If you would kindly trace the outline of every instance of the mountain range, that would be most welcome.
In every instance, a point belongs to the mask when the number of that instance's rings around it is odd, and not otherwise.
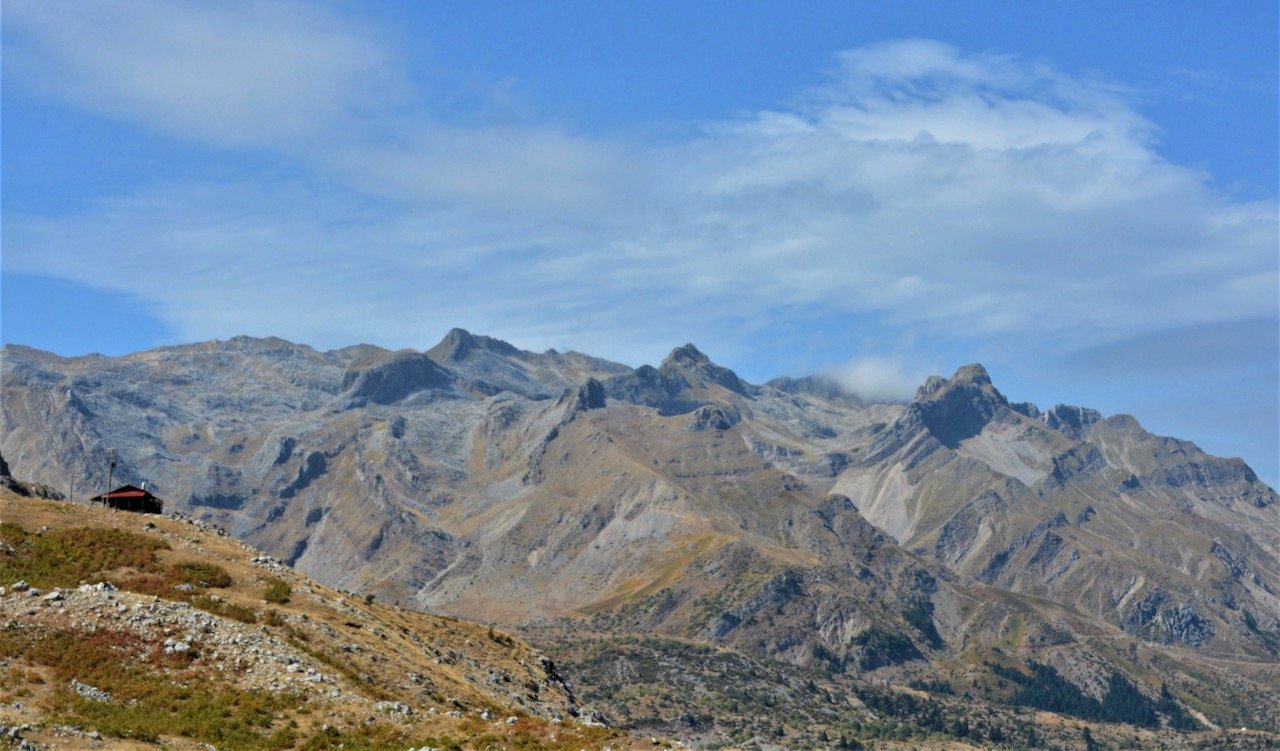
[[[728,707],[725,677],[707,681],[677,706],[659,701],[671,674],[637,665],[674,663],[691,676],[715,654],[736,654],[739,685],[772,664],[801,677],[797,706],[847,690],[863,710],[885,703],[867,688],[882,684],[923,694],[942,707],[958,695],[993,708],[1015,705],[1166,730],[1280,726],[1280,503],[1241,460],[1212,457],[1189,442],[1150,434],[1132,417],[1059,404],[1047,409],[1007,400],[979,364],[926,380],[908,403],[871,403],[817,376],[749,384],[690,345],[678,346],[660,365],[635,368],[573,352],[531,352],[456,328],[426,352],[359,346],[325,352],[277,339],[236,338],[119,356],[65,358],[12,344],[3,348],[3,455],[17,478],[81,499],[104,491],[112,451],[116,484],[146,482],[174,509],[211,523],[328,585],[412,608],[513,627],[583,676],[581,691],[622,725],[739,743],[765,732]],[[839,721],[818,717],[781,735],[816,742],[817,732],[853,732]],[[635,671],[620,693],[617,674]],[[1045,699],[1060,688],[1075,699]]]

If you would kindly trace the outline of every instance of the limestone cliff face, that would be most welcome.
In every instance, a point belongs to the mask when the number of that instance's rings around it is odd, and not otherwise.
[[[678,348],[658,367],[631,368],[577,353],[529,353],[497,340],[455,329],[426,353],[359,346],[325,353],[276,339],[240,338],[108,358],[63,358],[21,347],[4,348],[3,453],[18,479],[97,493],[106,482],[107,451],[118,452],[116,482],[150,482],[171,507],[210,520],[329,584],[443,612],[502,621],[568,616],[708,640],[804,664],[822,659],[845,670],[927,664],[997,631],[1014,614],[1045,640],[1105,628],[1149,643],[1274,660],[1280,640],[1280,503],[1241,461],[1208,456],[1190,443],[1149,435],[1134,420],[1061,405],[1048,410],[1009,402],[979,365],[928,380],[909,404],[867,404],[816,378],[750,385],[689,344]]]
[[[1259,654],[1275,654],[1275,643],[1249,625],[1261,611],[1276,619],[1276,581],[1280,572],[1274,508],[1276,493],[1261,483],[1239,460],[1210,457],[1190,443],[1150,435],[1128,415],[1105,419],[1093,410],[1058,405],[1047,412],[1006,401],[979,366],[966,366],[949,379],[930,379],[907,408],[872,439],[863,453],[837,479],[833,490],[860,500],[863,513],[909,549],[946,565],[955,573],[1006,589],[1051,598],[1164,642],[1202,647],[1247,644]],[[1247,548],[1259,554],[1256,580],[1232,571],[1213,550]],[[1192,625],[1151,630],[1152,621]]]

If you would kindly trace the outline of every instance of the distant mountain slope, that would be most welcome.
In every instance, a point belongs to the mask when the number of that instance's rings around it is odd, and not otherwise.
[[[61,358],[17,346],[4,348],[3,454],[20,479],[99,492],[109,449],[119,453],[118,481],[150,480],[171,505],[214,522],[327,584],[430,610],[507,623],[590,623],[605,633],[655,633],[696,640],[814,670],[962,683],[969,673],[1048,663],[1099,699],[1116,670],[1151,695],[1172,684],[1205,715],[1226,723],[1280,723],[1239,698],[1280,695],[1280,503],[1241,461],[1210,457],[1189,443],[1149,435],[1129,416],[1105,418],[1087,409],[1009,403],[978,364],[927,381],[908,404],[868,404],[814,378],[750,385],[691,345],[679,346],[657,367],[630,368],[576,353],[533,353],[456,329],[426,353],[358,347],[324,353],[282,341],[241,338],[109,358]]]

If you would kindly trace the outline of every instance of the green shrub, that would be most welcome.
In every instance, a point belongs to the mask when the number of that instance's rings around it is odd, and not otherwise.
[[[204,588],[223,588],[231,586],[233,581],[228,572],[219,565],[205,562],[182,562],[175,564],[172,568],[176,576],[181,582]]]
[[[263,596],[264,601],[279,604],[283,604],[289,601],[291,593],[291,589],[287,583],[279,578],[272,577],[268,579],[268,587]]]
[[[191,603],[194,607],[204,610],[215,615],[234,619],[245,623],[252,624],[257,623],[256,612],[251,608],[214,597],[202,595],[192,598]]]

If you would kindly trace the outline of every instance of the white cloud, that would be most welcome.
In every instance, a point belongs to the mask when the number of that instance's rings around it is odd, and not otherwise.
[[[77,216],[5,216],[5,268],[137,291],[158,303],[184,338],[270,332],[327,346],[372,338],[395,345],[428,343],[451,325],[463,325],[539,347],[566,343],[634,362],[685,339],[721,342],[720,352],[744,346],[768,323],[799,309],[818,316],[869,314],[893,327],[925,330],[939,337],[1051,337],[1060,351],[1159,328],[1273,314],[1277,281],[1275,201],[1236,203],[1208,188],[1206,175],[1161,159],[1149,124],[1116,85],[1066,76],[1045,63],[918,40],[885,43],[840,54],[829,84],[800,94],[789,107],[706,125],[698,137],[667,144],[591,138],[541,124],[465,127],[432,119],[431,92],[413,89],[397,55],[375,33],[313,6],[262,3],[174,4],[143,1],[121,5],[6,2],[6,74],[73,105],[201,144],[271,149],[297,163],[303,175],[285,179],[249,174],[226,184],[169,185],[104,199]],[[871,360],[859,382],[900,395],[891,363]]]
[[[291,139],[334,136],[332,125],[373,112],[383,113],[405,92],[390,54],[370,37],[351,31],[351,24],[302,3],[271,3],[237,0],[221,3],[83,0],[14,0],[5,3],[6,65],[17,69],[9,72],[54,97],[85,109],[183,138],[195,138],[226,146],[287,145]]]
[[[909,372],[901,358],[871,356],[857,359],[827,371],[826,375],[847,391],[868,402],[883,402],[906,401],[912,398],[916,389],[923,381],[927,374],[917,371]]]

